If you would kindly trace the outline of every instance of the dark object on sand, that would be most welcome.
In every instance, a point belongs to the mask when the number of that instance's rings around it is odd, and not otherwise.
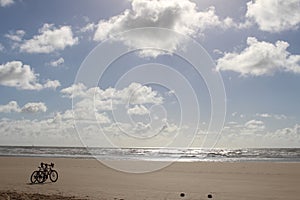
[[[211,199],[212,198],[212,194],[208,194],[208,196],[207,197]]]
[[[42,162],[40,167],[37,167],[40,169],[33,172],[30,179],[31,183],[41,183],[45,182],[48,178],[49,177],[52,182],[56,182],[58,178],[58,174],[56,170],[52,169],[54,167],[54,163],[49,164],[45,163]]]
[[[180,197],[185,197],[185,193],[181,192],[183,193],[180,193]]]

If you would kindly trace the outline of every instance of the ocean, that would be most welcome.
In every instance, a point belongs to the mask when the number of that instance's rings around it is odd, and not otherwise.
[[[227,162],[259,161],[282,162],[300,162],[300,148],[262,148],[240,149],[227,149],[223,148],[203,149],[179,149],[157,148],[89,148],[89,149],[82,147],[47,147],[25,146],[0,146],[0,156],[32,157],[42,157],[47,158],[51,157],[62,158],[82,158],[89,159],[96,158],[100,160],[137,160],[160,161],[172,161],[176,160],[180,162],[214,161]]]

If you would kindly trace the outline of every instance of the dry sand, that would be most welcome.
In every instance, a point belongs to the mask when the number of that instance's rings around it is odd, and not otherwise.
[[[62,199],[62,197],[54,195],[70,196],[64,199],[74,199],[73,197],[85,199],[138,200],[160,200],[193,199],[202,200],[206,199],[227,200],[255,200],[266,199],[275,200],[279,199],[286,200],[300,200],[300,163],[247,162],[237,163],[206,162],[184,163],[175,163],[168,167],[158,171],[144,174],[130,174],[116,171],[103,165],[96,160],[90,159],[29,158],[5,157],[0,157],[0,195],[0,199]],[[55,162],[55,168],[59,173],[59,180],[55,183],[50,183],[49,180],[43,184],[30,184],[29,179],[32,171],[42,162]],[[37,193],[49,196],[41,196],[36,198]],[[207,198],[210,193],[213,198]],[[179,196],[184,192],[184,197]]]

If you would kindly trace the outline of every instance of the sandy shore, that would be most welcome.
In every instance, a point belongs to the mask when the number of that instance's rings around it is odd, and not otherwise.
[[[287,200],[298,200],[300,196],[300,163],[221,163],[215,162],[181,163],[175,163],[168,167],[158,171],[144,174],[130,174],[116,171],[103,165],[96,160],[88,159],[28,158],[6,157],[0,157],[0,190],[3,194],[8,191],[15,192],[26,195],[35,193],[49,195],[42,198],[57,199],[54,195],[68,196],[71,200],[73,196],[84,199],[139,200],[155,200],[198,199],[241,200],[246,199],[252,200],[267,199],[274,200],[278,199]],[[59,173],[59,180],[55,183],[47,182],[43,184],[30,184],[29,178],[32,172],[41,161],[46,162],[55,162],[55,168]],[[3,195],[0,199],[10,199]],[[210,193],[213,198],[207,198]],[[184,192],[184,197],[179,196]],[[25,199],[35,199],[32,197]]]

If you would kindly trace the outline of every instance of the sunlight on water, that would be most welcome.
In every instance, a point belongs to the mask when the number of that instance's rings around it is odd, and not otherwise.
[[[81,147],[34,147],[2,146],[0,149],[0,156],[17,156],[40,157],[54,157],[77,158],[92,158],[95,156],[100,159],[107,160],[138,160],[161,161],[169,161],[175,158],[180,157],[179,161],[185,162],[208,161],[272,161],[295,162],[300,162],[300,148],[275,148],[253,149],[178,149],[156,148],[125,148],[121,149],[115,148],[92,148],[88,149]]]

